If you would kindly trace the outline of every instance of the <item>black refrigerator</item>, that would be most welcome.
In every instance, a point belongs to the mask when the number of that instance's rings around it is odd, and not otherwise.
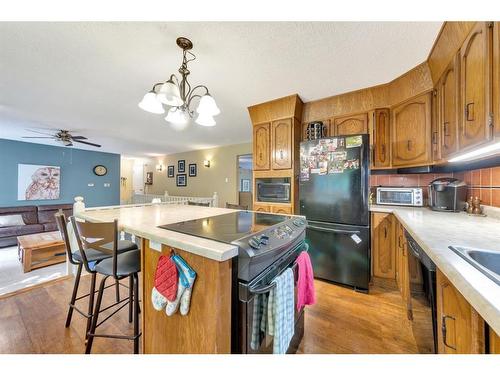
[[[367,134],[324,138],[302,142],[300,148],[299,202],[301,215],[306,216],[308,223],[306,238],[314,269],[314,277],[353,287],[357,290],[367,291],[370,275],[370,221],[368,197],[369,193],[369,139]]]

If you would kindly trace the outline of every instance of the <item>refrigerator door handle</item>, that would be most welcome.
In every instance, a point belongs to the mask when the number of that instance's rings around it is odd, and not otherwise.
[[[333,233],[346,234],[360,234],[360,231],[354,230],[347,230],[333,229],[315,226],[309,225],[307,225],[307,228],[321,231]]]

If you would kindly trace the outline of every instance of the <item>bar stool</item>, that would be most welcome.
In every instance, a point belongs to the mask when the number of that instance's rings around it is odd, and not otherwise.
[[[91,353],[94,337],[134,340],[134,354],[139,354],[139,338],[141,334],[139,330],[139,285],[138,274],[140,270],[140,250],[135,250],[119,253],[118,248],[119,242],[118,221],[106,223],[100,223],[78,222],[72,215],[71,220],[75,233],[83,264],[88,272],[92,273],[94,277],[98,274],[102,275],[93,314],[86,345],[86,355]],[[96,334],[96,329],[107,320],[128,304],[130,306],[133,300],[133,315],[134,331],[132,336],[122,335]],[[112,277],[116,282],[128,277],[131,284],[129,291],[129,297],[114,304],[101,309],[103,295],[108,277]],[[90,267],[87,255],[94,251],[99,251],[112,256],[98,262],[93,268]],[[98,324],[99,314],[124,301],[127,302],[117,308]],[[129,322],[131,317],[129,309]]]
[[[68,261],[73,265],[77,266],[77,271],[75,278],[73,289],[66,320],[65,326],[69,327],[71,323],[73,312],[75,310],[87,319],[86,338],[87,340],[87,334],[90,329],[92,318],[94,297],[96,292],[95,290],[96,280],[95,273],[91,273],[92,276],[90,289],[89,293],[77,297],[82,270],[84,265],[82,255],[79,250],[72,252],[71,245],[66,225],[68,222],[64,213],[60,210],[55,216],[57,225],[65,245]],[[91,250],[86,253],[87,261],[90,263],[96,264],[101,261],[112,256],[111,254],[95,250]],[[133,241],[121,240],[118,243],[118,252],[121,253],[139,249]],[[83,312],[75,305],[77,301],[87,297],[89,297],[87,313]],[[118,280],[115,284],[116,290],[116,302],[120,300],[118,289],[120,285]],[[129,322],[132,322],[132,302],[129,303]],[[132,282],[128,287],[130,292],[133,287]],[[107,247],[111,249],[112,244],[108,244]],[[112,285],[107,286],[111,287]]]

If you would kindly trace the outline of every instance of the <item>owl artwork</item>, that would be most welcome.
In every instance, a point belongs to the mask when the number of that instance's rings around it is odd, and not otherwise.
[[[25,197],[27,200],[59,199],[60,189],[60,167],[43,167],[35,170],[31,177],[31,182],[26,189]]]

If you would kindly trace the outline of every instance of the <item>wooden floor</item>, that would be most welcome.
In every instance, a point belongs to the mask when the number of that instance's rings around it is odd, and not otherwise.
[[[432,335],[429,309],[421,303],[414,305],[414,323],[407,321],[401,298],[397,291],[374,286],[368,295],[355,292],[349,289],[322,282],[316,280],[317,304],[307,308],[305,323],[305,334],[299,349],[299,353],[428,353],[432,351]],[[84,343],[85,319],[75,312],[70,329],[64,327],[66,316],[68,299],[71,294],[73,279],[68,279],[51,283],[14,296],[0,299],[0,353],[84,353]],[[115,340],[96,338],[93,347],[93,353],[132,353],[133,343],[125,340]],[[128,313],[126,307],[100,327],[102,332],[114,334],[131,334],[132,325],[128,323]],[[103,304],[114,303],[114,288],[108,288]],[[81,285],[83,290],[88,290],[89,278],[83,276]],[[128,289],[122,288],[123,297]]]

